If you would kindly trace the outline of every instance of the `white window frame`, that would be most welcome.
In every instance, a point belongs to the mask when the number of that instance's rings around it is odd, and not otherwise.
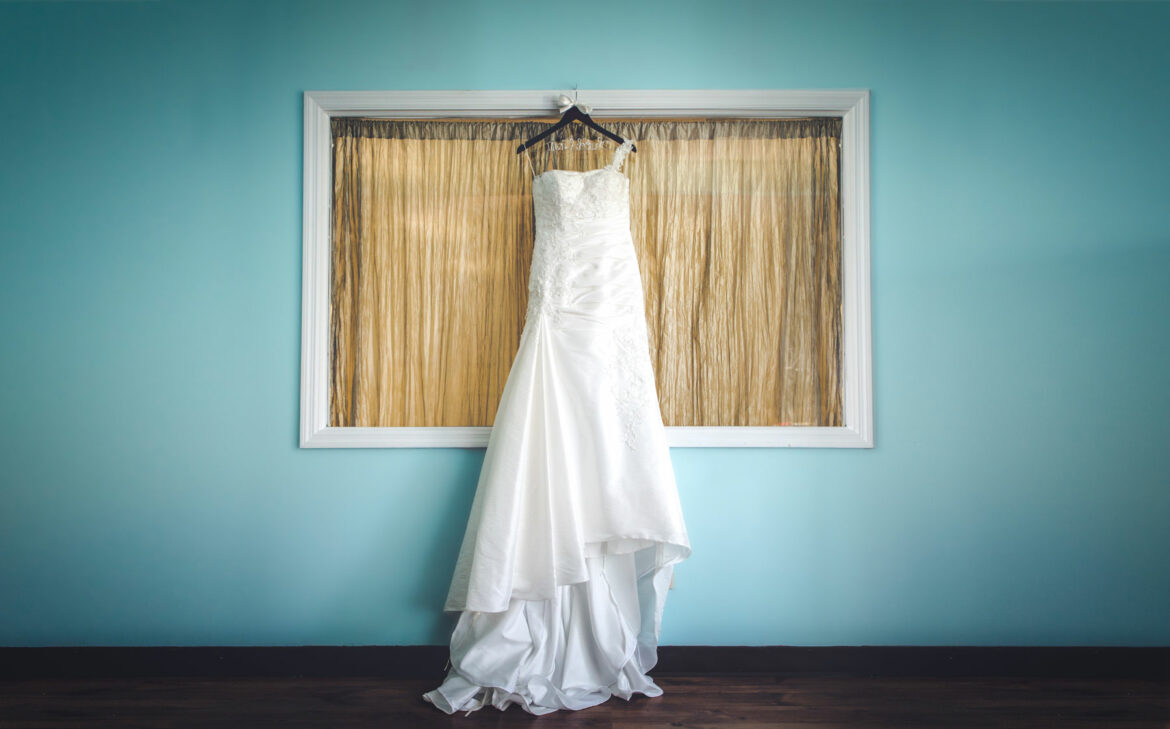
[[[840,197],[842,208],[842,372],[844,425],[837,427],[791,426],[667,426],[670,447],[873,447],[873,392],[871,367],[869,90],[579,90],[576,94],[601,117],[741,116],[750,117],[826,116],[842,118]],[[303,277],[300,446],[305,448],[396,447],[486,447],[491,427],[332,427],[328,425],[331,168],[331,117],[359,116],[389,118],[468,117],[547,117],[556,113],[553,101],[563,90],[517,90],[509,91],[431,90],[427,91],[305,91],[304,100]]]

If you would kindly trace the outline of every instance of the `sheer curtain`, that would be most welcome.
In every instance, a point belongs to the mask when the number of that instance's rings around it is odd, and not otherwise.
[[[841,425],[839,150],[841,119],[598,119],[600,124],[638,145],[622,166],[630,181],[632,230],[645,289],[648,330],[660,404],[666,425]],[[522,332],[534,232],[530,169],[515,147],[552,122],[505,119],[389,119],[333,118],[333,174],[330,421],[336,426],[490,426]],[[538,172],[551,168],[589,170],[608,164],[616,144],[606,139],[602,145],[549,145],[546,140],[529,151]],[[605,139],[576,123],[552,135],[558,141]]]

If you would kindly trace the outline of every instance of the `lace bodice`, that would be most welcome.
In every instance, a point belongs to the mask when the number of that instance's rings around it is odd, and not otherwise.
[[[538,313],[546,313],[559,323],[562,304],[570,283],[568,269],[574,265],[576,249],[572,242],[584,225],[608,222],[629,226],[629,180],[619,169],[635,140],[627,138],[616,150],[609,164],[599,169],[586,171],[550,170],[535,176],[533,180],[533,195],[535,218],[535,240],[530,272],[527,318],[531,318]]]
[[[610,163],[604,167],[590,171],[548,170],[533,178],[533,196],[535,215],[536,237],[574,233],[574,227],[581,223],[615,218],[629,220],[629,180],[619,169],[634,142],[628,138],[618,146]]]

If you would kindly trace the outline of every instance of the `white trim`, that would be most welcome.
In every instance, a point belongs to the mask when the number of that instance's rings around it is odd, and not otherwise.
[[[873,393],[871,348],[870,247],[869,90],[624,90],[578,90],[579,98],[607,117],[650,115],[661,117],[710,115],[767,117],[832,116],[843,118],[841,143],[843,408],[844,427],[731,426],[717,427],[667,426],[668,443],[677,447],[873,447]],[[301,407],[300,447],[486,447],[491,427],[328,427],[329,235],[331,179],[330,118],[341,116],[397,117],[486,116],[519,118],[556,115],[554,100],[562,90],[477,91],[469,90],[431,91],[306,91],[304,95],[304,185]]]

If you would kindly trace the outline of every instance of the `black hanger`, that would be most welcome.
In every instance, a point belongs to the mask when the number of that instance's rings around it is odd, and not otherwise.
[[[558,130],[576,120],[614,140],[619,143],[627,141],[618,135],[607,130],[593,121],[590,115],[580,110],[574,102],[564,113],[559,121],[540,133],[520,144],[517,149],[518,154]],[[636,151],[636,146],[631,145],[630,151]]]

